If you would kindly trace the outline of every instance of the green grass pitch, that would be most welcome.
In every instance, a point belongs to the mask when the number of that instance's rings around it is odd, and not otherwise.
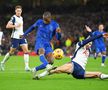
[[[92,79],[78,80],[74,78],[70,75],[64,74],[53,75],[47,76],[38,80],[32,80],[32,74],[30,72],[26,72],[24,69],[24,62],[23,57],[19,56],[12,56],[9,60],[5,65],[5,70],[4,72],[0,71],[0,90],[108,90],[108,80]],[[86,70],[89,71],[100,71],[106,73],[108,73],[108,60],[106,60],[105,65],[106,63],[106,67],[102,67],[100,66],[101,60],[101,58],[99,58],[95,60],[93,58],[89,58],[89,59]],[[40,64],[39,58],[37,57],[32,57],[31,55],[30,60],[30,67],[32,67],[36,66]],[[69,61],[70,61],[69,58],[66,57],[62,60],[55,60],[55,61],[54,65],[57,66],[61,65]],[[0,62],[3,58],[3,56],[0,56]]]

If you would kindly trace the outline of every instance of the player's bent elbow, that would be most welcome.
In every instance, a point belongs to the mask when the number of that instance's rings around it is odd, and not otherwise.
[[[7,30],[9,27],[10,29],[9,25],[6,25]]]
[[[8,25],[6,25],[6,28],[8,28]]]

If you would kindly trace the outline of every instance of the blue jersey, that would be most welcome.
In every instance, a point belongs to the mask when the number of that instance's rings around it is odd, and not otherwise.
[[[95,40],[94,41],[93,43],[95,47],[105,47],[104,38],[102,37],[100,38],[99,38]],[[98,31],[95,31],[91,34],[94,36],[101,35],[99,34],[104,34],[106,32],[101,32],[97,30]]]
[[[26,35],[33,30],[33,29],[37,30],[36,40],[39,39],[40,41],[40,39],[46,42],[50,42],[53,37],[56,33],[56,29],[60,27],[59,26],[54,20],[50,20],[52,21],[48,24],[45,24],[43,20],[41,19],[38,20],[23,34]],[[35,28],[36,28],[37,29],[35,29]]]
[[[95,40],[94,41],[93,43],[94,49],[96,52],[97,53],[98,53],[106,51],[106,47],[104,42],[104,38],[102,37],[100,38],[99,38]],[[105,32],[101,32],[97,30],[98,31],[93,32],[92,35],[95,36],[102,34],[106,33]]]
[[[52,21],[48,24],[45,24],[43,20],[44,19],[40,19],[38,20],[30,27],[29,28],[24,34],[24,36],[25,36],[33,30],[35,30],[33,29],[37,30],[36,40],[35,47],[35,51],[38,52],[39,48],[44,48],[45,49],[45,53],[48,54],[50,52],[52,52],[52,47],[51,49],[50,41],[52,40],[53,36],[56,36],[59,40],[60,36],[60,33],[57,33],[56,31],[59,27],[58,22],[57,24],[54,20],[50,20]]]

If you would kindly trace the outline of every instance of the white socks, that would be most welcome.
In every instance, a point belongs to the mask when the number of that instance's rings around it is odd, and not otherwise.
[[[1,62],[1,63],[5,64],[4,63],[9,59],[10,55],[11,54],[7,53],[4,58]]]
[[[106,74],[101,74],[100,77],[102,79],[108,79],[108,75]]]
[[[38,75],[38,79],[39,78],[43,77],[49,74],[49,72],[47,70],[42,73]]]
[[[47,64],[46,69],[47,71],[48,69],[48,71],[52,69],[54,67],[50,64]]]
[[[25,67],[29,68],[29,54],[24,54],[24,57]]]

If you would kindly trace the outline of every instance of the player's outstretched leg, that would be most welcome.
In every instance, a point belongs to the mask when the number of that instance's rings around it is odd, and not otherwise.
[[[45,57],[44,55],[40,55],[40,60],[42,63],[42,64],[36,67],[31,70],[33,73],[33,77],[36,77],[36,72],[38,71],[46,68],[48,70],[52,69],[54,67],[50,64],[48,64],[48,62]]]
[[[97,78],[104,79],[108,79],[108,74],[104,74],[100,72],[85,72],[85,78]]]

